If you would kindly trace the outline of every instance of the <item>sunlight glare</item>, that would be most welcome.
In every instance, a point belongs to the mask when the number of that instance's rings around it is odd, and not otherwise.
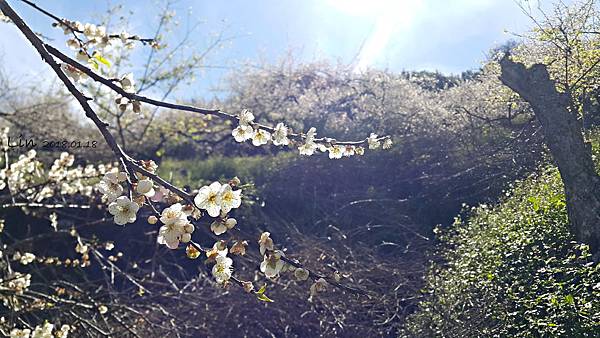
[[[358,54],[354,69],[359,72],[374,64],[383,53],[391,40],[395,36],[407,32],[410,28],[421,7],[423,0],[372,0],[368,1],[360,0],[328,0],[329,5],[335,10],[349,16],[361,17],[369,19],[373,21],[373,27],[367,36]]]

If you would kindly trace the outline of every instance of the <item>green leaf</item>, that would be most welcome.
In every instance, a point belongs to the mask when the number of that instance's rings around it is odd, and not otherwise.
[[[99,69],[99,65],[98,63],[95,59],[91,59],[89,60],[94,69],[97,70]]]
[[[269,298],[264,294],[261,294],[257,296],[257,299],[261,300],[259,301],[270,302],[274,302],[273,300]]]
[[[540,207],[539,202],[540,202],[538,198],[534,197],[529,197],[528,200],[531,204],[532,202],[533,210],[537,212],[538,211]]]
[[[568,304],[573,305],[574,303],[574,298],[573,296],[569,294],[570,295],[565,296],[565,302]]]
[[[264,293],[266,290],[266,284],[264,284],[257,292],[256,290],[256,294],[260,295],[264,294]]]
[[[103,57],[100,53],[95,52],[93,55],[93,57],[101,63],[105,65],[110,68],[111,64],[108,60]]]

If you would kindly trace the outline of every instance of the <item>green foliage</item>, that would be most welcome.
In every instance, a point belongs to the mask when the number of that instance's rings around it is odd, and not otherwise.
[[[557,169],[551,167],[516,184],[502,203],[494,207],[484,205],[474,208],[468,222],[458,218],[449,230],[439,230],[440,243],[439,252],[443,261],[433,263],[427,276],[423,299],[418,312],[409,317],[405,334],[410,336],[471,337],[480,336],[523,337],[540,336],[591,337],[600,332],[600,264],[593,262],[586,245],[575,242],[569,230],[562,183]]]
[[[174,183],[180,185],[196,185],[217,180],[230,179],[236,176],[244,182],[265,180],[273,170],[283,163],[288,160],[291,154],[282,154],[276,157],[270,156],[232,157],[213,156],[203,160],[196,159],[182,160],[165,159],[160,165],[159,173],[165,177],[171,177]]]

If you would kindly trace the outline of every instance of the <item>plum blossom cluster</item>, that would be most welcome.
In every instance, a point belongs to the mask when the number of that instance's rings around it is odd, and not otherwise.
[[[124,31],[117,34],[108,34],[105,26],[88,23],[82,23],[78,21],[71,21],[64,19],[52,25],[62,29],[65,35],[72,35],[73,37],[67,40],[66,44],[70,48],[77,51],[77,59],[86,62],[97,65],[99,63],[107,63],[101,56],[100,52],[108,52],[113,48],[117,46],[122,46],[129,49],[133,48],[135,42],[149,43],[152,47],[159,48],[159,44],[154,40],[141,39],[138,35],[132,35]]]
[[[6,288],[12,291],[16,294],[20,295],[30,286],[31,280],[31,274],[25,274],[15,271],[10,274],[4,279],[0,279],[0,284],[4,288]]]
[[[18,251],[16,251],[13,255],[12,260],[20,262],[20,264],[25,265],[26,265],[34,261],[36,257],[33,253],[26,252],[22,254]]]
[[[212,274],[215,279],[217,283],[222,284],[226,283],[232,276],[233,270],[233,260],[225,255],[219,253],[214,257],[215,263],[212,269]]]
[[[317,141],[316,135],[317,133],[316,128],[312,127],[303,135],[299,135],[303,142],[297,142],[290,138],[293,134],[291,128],[280,122],[273,128],[271,133],[254,122],[255,118],[253,114],[248,110],[242,110],[238,116],[239,125],[232,130],[232,135],[237,142],[244,142],[250,140],[254,146],[261,146],[271,142],[276,146],[297,146],[300,155],[310,156],[319,151],[324,153],[327,152],[330,159],[339,159],[356,155],[364,155],[365,148],[359,145],[337,144],[335,140],[327,138]],[[392,141],[390,137],[380,137],[372,132],[367,140],[369,149],[390,149],[392,145]]]
[[[281,259],[284,255],[283,251],[278,250],[274,250],[274,243],[270,236],[269,232],[262,233],[258,242],[259,243],[261,255],[263,255],[263,260],[260,265],[260,271],[264,273],[266,277],[271,278],[276,278],[286,265],[284,261]]]
[[[32,193],[34,190],[29,190],[29,186],[33,184],[38,178],[42,176],[42,163],[36,159],[37,152],[32,149],[25,154],[21,154],[16,161],[11,163],[7,168],[0,169],[0,189],[4,189],[7,185],[11,191],[23,191],[27,193]]]
[[[242,190],[238,188],[240,183],[239,179],[235,178],[226,184],[215,182],[201,187],[193,200],[195,206],[183,206],[179,203],[175,203],[162,211],[160,221],[163,224],[159,230],[158,242],[172,249],[176,249],[180,242],[187,243],[191,241],[191,234],[194,230],[194,225],[189,222],[188,217],[193,216],[193,210],[202,210],[210,216],[215,218],[210,227],[216,235],[220,235],[233,228],[238,223],[235,219],[228,216],[231,211],[241,206],[241,196]],[[247,243],[246,241],[238,241],[232,246],[230,251],[225,241],[217,241],[210,250],[206,250],[207,263],[213,263],[212,274],[219,285],[226,285],[233,275],[233,260],[228,257],[228,253],[240,255],[244,255]],[[186,251],[188,257],[194,259],[200,256],[199,247],[192,243],[187,246]],[[158,220],[151,217],[148,222],[155,224]]]
[[[59,328],[55,329],[55,325],[46,321],[44,324],[36,326],[33,331],[27,328],[20,329],[16,328],[12,329],[10,333],[10,338],[68,338],[69,330],[70,332],[71,328],[68,324],[64,324]]]
[[[132,100],[126,97],[122,96],[118,96],[115,100],[117,106],[121,112],[125,112],[131,110],[135,113],[141,113],[141,102],[136,100]],[[135,81],[133,77],[133,73],[127,73],[117,82],[126,93],[136,93],[135,85]]]
[[[232,209],[239,208],[241,204],[241,189],[233,189],[239,184],[239,180],[235,179],[227,184],[222,184],[218,182],[214,182],[210,185],[201,187],[194,199],[194,204],[200,209],[205,210],[209,216],[218,218],[211,225],[211,230],[217,235],[223,234],[228,230],[233,228],[238,222],[232,218],[228,218],[228,214]]]
[[[177,249],[180,242],[185,243],[190,242],[192,234],[194,230],[194,225],[188,220],[188,216],[190,216],[190,208],[185,209],[180,203],[176,203],[164,209],[161,214],[160,221],[164,224],[160,227],[157,241],[159,244],[163,244],[172,249]],[[157,221],[150,219],[149,223],[154,223]]]
[[[137,218],[137,212],[144,203],[145,199],[154,197],[157,194],[154,188],[154,183],[151,179],[140,174],[136,175],[137,182],[129,183],[127,173],[115,170],[111,170],[105,174],[101,181],[96,186],[99,192],[103,194],[102,199],[108,203],[108,212],[114,216],[114,222],[119,225],[123,225],[135,222]],[[152,174],[157,168],[156,164],[152,161],[142,161],[142,165]],[[126,181],[132,187],[131,192],[132,197],[122,196],[125,191],[123,185]]]
[[[57,195],[79,195],[91,197],[93,190],[93,181],[110,169],[111,165],[98,165],[74,166],[74,156],[65,152],[61,153],[60,157],[55,160],[49,170],[44,170],[44,164],[37,159],[37,153],[33,148],[24,154],[19,155],[15,161],[11,162],[10,153],[4,148],[4,158],[8,158],[9,162],[4,168],[0,169],[0,191],[8,187],[8,191],[13,197],[22,196],[30,201],[40,202]],[[5,130],[2,134],[6,135],[9,130]]]
[[[280,250],[275,249],[274,241],[272,239],[269,232],[263,232],[258,242],[261,255],[263,255],[263,260],[260,265],[260,271],[263,272],[266,277],[271,279],[278,278],[283,273],[287,271],[291,272],[295,280],[299,282],[303,282],[309,279],[310,275],[310,271],[304,268],[295,266],[284,261],[285,254]],[[310,295],[309,300],[311,300],[317,293],[325,291],[328,283],[323,277],[318,277],[310,288]],[[334,275],[336,281],[339,281],[340,277],[339,273]]]
[[[77,166],[73,167],[75,159],[73,155],[63,152],[58,159],[55,160],[47,174],[48,184],[43,187],[37,198],[38,202],[46,198],[52,197],[56,194],[65,195],[73,195],[77,194],[90,197],[93,192],[93,186],[90,181],[100,176],[110,167],[102,164],[96,166],[89,164],[85,166]]]
[[[129,183],[127,173],[113,170],[106,173],[97,186],[98,191],[103,194],[102,198],[108,205],[108,211],[114,218],[114,222],[119,225],[136,222],[137,214],[146,199],[153,203],[163,202],[171,204],[162,210],[160,215],[148,217],[148,222],[152,224],[161,223],[158,233],[157,242],[165,245],[171,249],[177,249],[180,243],[189,243],[195,228],[189,218],[199,219],[201,210],[216,220],[211,224],[211,229],[217,236],[236,226],[238,221],[228,215],[233,209],[241,207],[241,189],[237,188],[240,179],[235,178],[225,185],[217,182],[201,187],[193,199],[194,205],[180,203],[181,199],[163,186],[156,187],[152,179],[136,174],[137,182]],[[153,172],[157,169],[153,161],[142,161],[147,170]],[[124,195],[126,182],[133,187],[131,191],[133,198]]]

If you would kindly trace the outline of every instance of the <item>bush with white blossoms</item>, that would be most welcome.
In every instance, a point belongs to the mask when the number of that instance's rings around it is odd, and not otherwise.
[[[69,325],[65,324],[55,329],[55,325],[47,322],[41,325],[38,325],[34,328],[33,332],[27,328],[21,329],[15,328],[10,331],[10,338],[68,338],[71,328]]]
[[[11,200],[17,203],[19,200],[41,202],[51,199],[57,195],[75,195],[92,197],[93,191],[93,183],[97,181],[98,177],[111,169],[113,165],[97,165],[75,166],[75,157],[71,154],[64,152],[53,162],[49,169],[39,160],[37,151],[32,149],[15,157],[15,153],[9,151],[7,146],[9,129],[5,128],[0,134],[1,143],[0,152],[1,157],[8,161],[0,171],[0,191],[7,188],[5,192],[11,196]]]

